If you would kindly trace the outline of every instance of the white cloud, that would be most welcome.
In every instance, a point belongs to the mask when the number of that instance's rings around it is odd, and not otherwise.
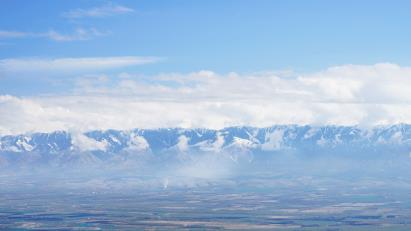
[[[107,32],[102,32],[94,28],[76,28],[73,32],[69,33],[63,33],[52,29],[46,32],[35,32],[13,31],[8,31],[0,30],[0,39],[33,38],[44,38],[55,41],[59,42],[76,41],[81,41],[95,39],[93,38],[104,36],[108,34]]]
[[[96,83],[80,84],[75,96],[63,96],[22,98],[11,96],[0,96],[0,133],[21,133],[31,131],[75,130],[148,128],[167,127],[197,127],[218,128],[237,125],[247,125],[263,127],[275,124],[303,124],[370,125],[400,123],[411,123],[411,68],[390,64],[367,65],[348,65],[330,68],[320,72],[283,77],[279,74],[265,73],[241,75],[236,73],[221,75],[208,71],[185,74],[162,74],[155,76],[139,76],[123,73],[115,80],[107,81],[107,77],[95,79]],[[60,69],[81,68],[84,63],[65,65]],[[107,66],[102,62],[96,62],[98,66]],[[124,62],[119,62],[116,66],[121,66]]]
[[[108,143],[103,141],[101,142],[88,137],[83,134],[74,132],[71,132],[72,143],[74,147],[78,148],[81,151],[93,151],[98,150],[105,151],[108,145]]]
[[[131,135],[130,133],[130,138],[127,144],[128,147],[127,148],[128,151],[144,151],[149,149],[149,145],[147,141],[144,137],[132,133]]]
[[[189,148],[189,143],[188,145],[189,139],[189,138],[183,135],[181,135],[178,140],[178,143],[176,145],[179,151],[184,152],[188,150]]]
[[[63,13],[63,17],[69,18],[72,19],[76,19],[90,17],[104,17],[122,14],[130,13],[134,12],[134,9],[120,5],[110,3],[101,6],[88,9],[77,9],[73,10]]]
[[[274,132],[266,134],[265,141],[262,145],[261,148],[264,150],[270,151],[273,150],[279,150],[281,147],[283,143],[284,130],[275,130]]]
[[[87,70],[103,70],[146,64],[156,62],[160,58],[152,57],[124,56],[120,56],[118,57],[92,57],[70,58],[45,59],[41,58],[12,59],[0,59],[0,71],[5,72],[24,72],[28,73],[33,72],[57,72],[62,71],[77,72]]]
[[[4,38],[8,39],[9,38],[20,38],[29,36],[30,35],[24,32],[16,31],[10,31],[0,30],[0,39]]]
[[[46,33],[43,34],[43,36],[55,41],[75,41],[90,40],[96,37],[107,35],[107,33],[101,32],[98,30],[94,28],[87,29],[81,28],[77,28],[73,33],[69,34],[63,34],[58,32],[54,30],[51,30]]]

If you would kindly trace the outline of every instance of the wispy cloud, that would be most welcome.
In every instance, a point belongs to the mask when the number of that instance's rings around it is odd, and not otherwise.
[[[49,59],[37,58],[15,59],[0,59],[0,71],[5,72],[24,72],[28,73],[35,72],[47,72],[66,71],[79,72],[87,70],[104,70],[123,67],[147,64],[156,62],[160,60],[160,58],[154,57],[123,56],[122,56],[118,57],[92,57],[70,58]]]
[[[21,38],[30,36],[30,34],[25,32],[16,31],[12,31],[0,30],[0,38]]]
[[[109,34],[106,32],[102,32],[94,28],[87,29],[83,28],[78,28],[70,33],[62,33],[54,30],[50,30],[46,32],[35,32],[13,31],[8,31],[0,30],[0,39],[13,39],[34,38],[44,38],[55,41],[76,41],[89,40],[98,37],[103,36]]]
[[[0,30],[0,39],[13,39],[36,38],[45,38],[50,40],[62,42],[67,41],[76,41],[89,40],[98,37],[104,36],[110,33],[106,32],[103,32],[95,28],[78,28],[70,33],[66,32],[57,31],[53,29],[43,32],[33,32],[13,30]],[[112,3],[108,3],[101,6],[88,9],[77,9],[62,13],[63,17],[73,19],[77,19],[89,17],[104,17],[134,12],[134,9],[130,8],[120,5]]]
[[[88,29],[79,28],[74,31],[74,33],[68,34],[63,34],[53,30],[51,30],[45,34],[43,36],[47,37],[52,40],[57,41],[76,41],[89,40],[98,37],[103,36],[109,34],[106,32],[101,32],[98,30],[94,28]]]
[[[62,14],[63,17],[73,19],[77,19],[81,18],[92,17],[96,18],[99,17],[104,17],[122,14],[130,13],[134,12],[134,9],[124,6],[116,4],[110,3],[101,6],[88,9],[77,9],[71,10]]]

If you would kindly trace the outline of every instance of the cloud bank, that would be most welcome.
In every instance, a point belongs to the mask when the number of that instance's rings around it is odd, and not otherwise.
[[[246,74],[230,73],[222,75],[209,71],[203,71],[185,74],[171,73],[152,76],[144,76],[122,73],[109,79],[97,78],[89,81],[81,80],[71,95],[55,95],[51,97],[35,97],[25,98],[7,95],[0,96],[0,134],[12,134],[38,131],[71,130],[82,131],[96,129],[117,129],[175,127],[196,127],[221,128],[226,126],[247,125],[261,127],[277,124],[354,125],[374,125],[400,123],[411,123],[411,68],[387,63],[372,65],[348,65],[333,67],[318,72],[306,74],[284,73],[264,73]],[[82,68],[83,63],[91,63],[100,66],[105,66],[107,60],[87,60],[83,62],[59,61],[58,69]],[[140,61],[127,58],[110,65],[119,66]],[[51,62],[47,61],[38,65],[45,69]],[[29,62],[24,64],[28,68],[33,65]],[[23,64],[18,62],[13,68]]]

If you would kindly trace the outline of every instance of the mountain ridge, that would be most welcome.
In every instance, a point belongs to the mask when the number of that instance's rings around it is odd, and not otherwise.
[[[367,129],[362,129],[356,126],[341,126],[279,125],[263,128],[244,126],[227,127],[222,129],[186,128],[167,128],[119,130],[110,129],[106,130],[96,130],[83,133],[74,133],[66,131],[57,131],[49,133],[37,133],[0,136],[0,152],[55,152],[71,150],[84,151],[98,150],[115,153],[127,149],[149,149],[155,152],[174,147],[180,148],[182,150],[188,148],[221,148],[230,146],[246,146],[268,151],[281,149],[289,147],[301,147],[301,145],[328,146],[352,145],[360,143],[364,145],[380,145],[385,144],[406,145],[411,143],[411,125],[403,124],[375,127]]]

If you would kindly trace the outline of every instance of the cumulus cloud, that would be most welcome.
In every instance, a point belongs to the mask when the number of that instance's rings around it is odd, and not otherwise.
[[[134,9],[124,6],[116,4],[111,3],[107,3],[107,4],[97,7],[86,9],[77,9],[71,10],[62,14],[63,17],[73,19],[85,18],[90,17],[95,18],[104,17],[122,14],[130,13],[134,12]]]
[[[116,80],[104,78],[85,84],[80,84],[73,95],[56,95],[52,97],[34,97],[26,98],[11,96],[0,96],[0,133],[21,133],[30,131],[75,130],[148,128],[167,127],[195,127],[220,128],[228,126],[245,125],[263,127],[275,124],[301,124],[368,125],[402,123],[411,123],[411,68],[385,63],[373,65],[347,65],[329,68],[315,73],[285,75],[270,73],[244,74],[230,73],[222,75],[209,71],[203,71],[186,74],[171,73],[152,76],[144,76],[122,73]],[[271,137],[274,148],[277,144],[275,137]]]
[[[58,58],[54,59],[46,58],[31,58],[9,59],[0,59],[0,71],[8,73],[9,72],[22,72],[26,73],[41,72],[77,72],[95,70],[104,70],[145,64],[157,62],[160,58],[152,57],[124,56],[120,56],[116,57],[91,57],[69,58]]]

